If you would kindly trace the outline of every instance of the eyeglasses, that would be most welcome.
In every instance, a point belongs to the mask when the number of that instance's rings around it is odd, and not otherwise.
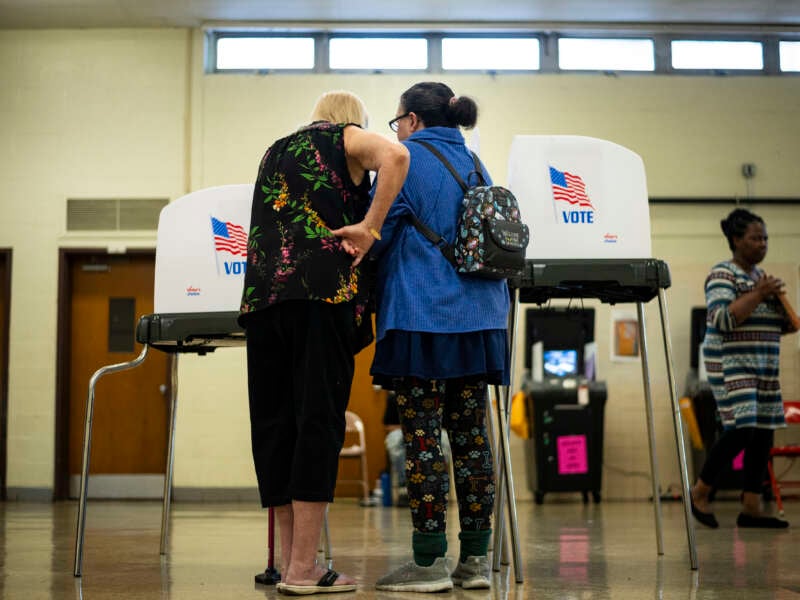
[[[399,128],[399,120],[409,116],[412,113],[408,112],[396,117],[388,122],[389,127],[393,132],[397,132]]]

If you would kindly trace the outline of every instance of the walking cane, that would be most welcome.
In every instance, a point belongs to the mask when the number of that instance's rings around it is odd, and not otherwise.
[[[274,585],[281,581],[281,576],[274,564],[274,511],[273,507],[269,507],[268,512],[268,558],[267,565],[263,573],[259,573],[255,575],[255,583],[265,585]]]

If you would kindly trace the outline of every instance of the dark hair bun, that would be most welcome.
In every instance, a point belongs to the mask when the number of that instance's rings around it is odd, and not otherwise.
[[[447,114],[449,119],[454,125],[461,126],[467,129],[474,127],[477,122],[478,110],[477,104],[472,98],[465,96],[454,96],[452,101],[448,105]]]
[[[400,102],[405,111],[415,113],[422,121],[426,127],[442,126],[447,127],[463,127],[468,129],[473,127],[477,124],[478,108],[476,103],[472,98],[465,96],[456,96],[450,87],[440,82],[420,82],[407,90],[401,95]]]

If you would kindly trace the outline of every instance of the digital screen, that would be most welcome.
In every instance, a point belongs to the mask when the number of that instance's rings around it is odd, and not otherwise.
[[[543,353],[543,365],[545,375],[560,377],[578,376],[578,354],[577,350],[545,350]]]

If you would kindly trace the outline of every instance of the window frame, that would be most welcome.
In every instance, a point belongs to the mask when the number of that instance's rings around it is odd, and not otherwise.
[[[800,32],[775,30],[767,33],[742,33],[741,28],[730,34],[725,28],[699,33],[689,30],[666,31],[643,27],[605,28],[595,27],[589,28],[567,27],[546,31],[529,28],[478,27],[428,28],[369,28],[360,26],[351,28],[292,27],[205,27],[205,74],[258,74],[262,75],[287,74],[433,74],[464,75],[477,74],[527,76],[562,74],[600,74],[620,76],[770,76],[791,77],[800,75],[799,71],[780,71],[779,42],[800,42]],[[219,69],[216,65],[218,40],[231,37],[304,37],[314,39],[314,67],[309,69]],[[329,44],[331,39],[344,37],[367,38],[421,38],[427,40],[427,56],[428,64],[426,69],[334,69],[329,66],[330,59]],[[444,69],[442,65],[442,42],[443,38],[533,38],[539,40],[539,68],[535,70],[497,69]],[[558,65],[558,40],[562,38],[623,39],[650,39],[654,42],[654,71],[599,69],[560,69]],[[746,41],[762,43],[763,69],[676,69],[672,67],[671,41]]]

